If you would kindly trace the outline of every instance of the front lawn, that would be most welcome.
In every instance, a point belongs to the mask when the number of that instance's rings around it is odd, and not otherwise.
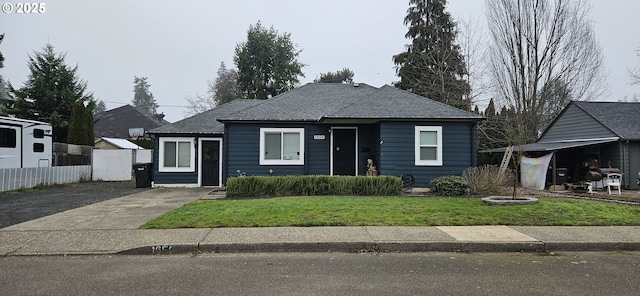
[[[237,200],[202,200],[191,203],[165,214],[141,227],[149,229],[236,227],[327,226],[451,226],[476,225],[564,226],[575,226],[640,225],[640,206],[635,206],[593,201],[564,198],[539,198],[540,202],[534,205],[520,206],[483,206],[478,198],[425,198],[403,197],[349,197],[320,196],[316,197],[291,197]]]

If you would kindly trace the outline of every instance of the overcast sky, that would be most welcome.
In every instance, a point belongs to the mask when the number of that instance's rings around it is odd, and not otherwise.
[[[395,0],[348,0],[298,1],[275,0],[265,1],[251,0],[215,1],[141,0],[120,1],[108,0],[43,0],[45,11],[40,14],[16,14],[18,0],[3,0],[12,5],[13,12],[0,14],[0,33],[6,33],[0,49],[5,58],[5,65],[0,74],[16,88],[21,87],[29,74],[27,66],[28,55],[40,50],[50,42],[58,53],[66,53],[66,64],[73,66],[78,65],[79,78],[88,82],[88,89],[110,109],[130,103],[133,97],[133,78],[145,76],[151,85],[151,90],[166,119],[172,122],[185,118],[186,96],[207,92],[207,80],[213,80],[221,62],[225,62],[228,68],[233,67],[233,54],[236,44],[245,41],[248,27],[259,20],[267,27],[272,26],[281,33],[287,32],[302,51],[298,59],[307,65],[303,70],[307,77],[301,79],[301,85],[314,80],[319,74],[348,67],[355,72],[355,81],[380,86],[397,81],[392,56],[401,52],[409,41],[403,37],[407,30],[403,23],[409,1]],[[640,48],[640,1],[634,0],[593,1],[591,13],[595,31],[603,50],[611,95],[595,101],[617,101],[640,93],[640,86],[630,86],[627,70],[640,65],[635,49]],[[447,9],[455,19],[473,19],[485,22],[484,1],[474,0],[450,0]]]

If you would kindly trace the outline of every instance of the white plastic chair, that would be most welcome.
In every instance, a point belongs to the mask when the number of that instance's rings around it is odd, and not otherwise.
[[[621,195],[621,179],[622,175],[617,173],[608,173],[607,176],[606,185],[608,190],[608,194],[611,195],[611,191],[612,187],[618,191],[618,195]]]

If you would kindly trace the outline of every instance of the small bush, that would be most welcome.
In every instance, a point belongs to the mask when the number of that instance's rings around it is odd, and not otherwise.
[[[500,194],[500,188],[508,184],[509,178],[508,172],[500,172],[500,168],[494,165],[485,165],[478,167],[470,167],[463,172],[463,176],[466,180],[469,188],[469,194],[477,196],[487,196]]]
[[[467,188],[468,190],[467,181],[461,176],[443,176],[432,179],[430,183],[430,189],[433,194],[445,196],[462,196],[467,194]]]
[[[227,179],[226,196],[230,198],[245,197],[301,196],[336,195],[383,196],[396,195],[400,195],[402,188],[401,180],[397,177],[385,176],[374,177],[356,176],[251,176],[249,177],[235,177]]]

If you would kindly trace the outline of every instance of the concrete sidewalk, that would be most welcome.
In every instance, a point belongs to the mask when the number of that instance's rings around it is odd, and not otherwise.
[[[640,226],[587,227],[464,226],[430,227],[388,227],[384,226],[338,227],[219,228],[205,229],[141,230],[139,226],[168,211],[194,200],[208,196],[210,189],[196,188],[157,188],[142,192],[68,211],[0,229],[0,255],[132,254],[175,254],[195,252],[418,252],[431,251],[454,252],[539,252],[562,251],[640,251]]]

